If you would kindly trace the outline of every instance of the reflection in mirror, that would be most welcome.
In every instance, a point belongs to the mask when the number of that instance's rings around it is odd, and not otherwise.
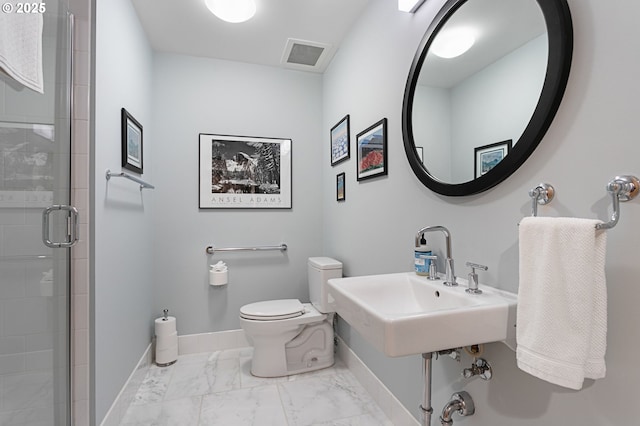
[[[571,20],[565,0],[449,0],[430,26],[416,55],[408,80],[403,109],[403,130],[407,155],[415,174],[431,189],[444,195],[468,195],[490,188],[511,174],[536,147],[551,121],[563,94],[570,66],[572,46]],[[460,47],[458,53],[449,50]],[[508,147],[503,141],[511,141]]]
[[[531,117],[541,92],[547,65],[547,39],[544,18],[535,0],[470,0],[461,6],[439,31],[427,55],[419,75],[413,105],[413,128],[416,145],[423,148],[426,169],[439,179],[453,184],[474,180],[474,149],[508,139],[518,141]],[[469,50],[455,57],[443,58],[435,53],[436,44],[448,37],[448,46],[454,46],[458,37],[473,36],[476,40]]]

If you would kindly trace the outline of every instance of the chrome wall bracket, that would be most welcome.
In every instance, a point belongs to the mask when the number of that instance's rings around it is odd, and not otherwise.
[[[619,201],[625,202],[634,199],[640,191],[640,182],[637,177],[629,175],[623,175],[621,176],[617,176],[607,184],[606,190],[611,194],[613,208],[613,212],[609,222],[596,224],[596,229],[600,230],[613,228],[619,220],[620,215],[619,208]]]
[[[537,211],[538,205],[545,205],[552,201],[555,195],[555,191],[554,187],[550,184],[544,183],[540,183],[539,185],[529,191],[529,195],[532,200],[532,216],[537,216]]]

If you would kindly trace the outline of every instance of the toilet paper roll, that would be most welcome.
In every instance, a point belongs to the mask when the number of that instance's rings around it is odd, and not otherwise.
[[[176,322],[176,318],[170,316],[166,318],[157,318],[155,321],[155,336],[165,336],[170,335],[177,331]]]
[[[221,271],[217,271],[211,270],[213,271],[209,271],[209,284],[212,286],[219,286],[226,285],[228,282],[228,270]]]

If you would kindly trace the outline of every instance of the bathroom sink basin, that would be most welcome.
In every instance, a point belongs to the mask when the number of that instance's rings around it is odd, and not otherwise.
[[[445,287],[442,280],[431,281],[412,272],[331,279],[328,282],[328,297],[336,312],[376,348],[391,357],[420,354],[484,343],[515,339],[516,295],[481,284],[482,295],[466,294],[467,281],[458,277],[459,287]]]

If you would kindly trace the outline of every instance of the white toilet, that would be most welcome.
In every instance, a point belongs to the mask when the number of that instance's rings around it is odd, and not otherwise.
[[[240,323],[249,341],[253,344],[254,350],[250,372],[257,377],[276,377],[302,373],[328,367],[334,364],[334,340],[333,321],[334,313],[330,311],[326,290],[327,279],[342,277],[342,263],[334,259],[326,257],[313,257],[308,259],[308,281],[311,303],[302,303],[296,299],[286,299],[265,301],[248,304],[240,308]]]

